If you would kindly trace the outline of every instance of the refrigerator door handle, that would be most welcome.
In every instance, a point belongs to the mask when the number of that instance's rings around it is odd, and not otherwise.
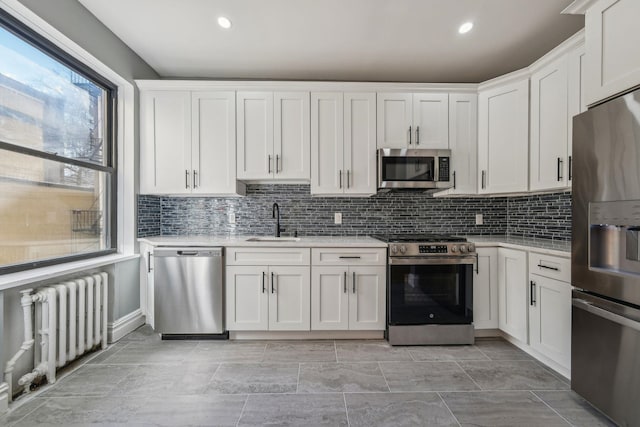
[[[578,308],[605,319],[606,319],[623,326],[628,327],[636,331],[640,332],[640,322],[634,320],[626,317],[601,308],[588,301],[577,298],[572,298],[572,306]]]

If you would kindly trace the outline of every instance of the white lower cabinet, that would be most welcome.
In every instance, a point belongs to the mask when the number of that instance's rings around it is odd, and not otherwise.
[[[474,325],[475,329],[496,329],[499,327],[498,316],[498,283],[497,279],[498,261],[498,248],[477,248],[478,257],[476,270],[474,274],[473,299],[473,311]]]
[[[499,328],[510,335],[523,343],[527,343],[527,252],[519,250],[503,248],[498,248],[498,284]]]
[[[301,266],[228,266],[226,275],[227,329],[231,331],[238,330],[258,331],[273,330],[309,330],[310,322],[309,311],[310,307],[310,272],[309,267]]]
[[[385,314],[386,300],[386,268],[382,266],[314,266],[312,270],[311,291],[311,326],[313,330],[381,330],[385,328],[386,322]]]

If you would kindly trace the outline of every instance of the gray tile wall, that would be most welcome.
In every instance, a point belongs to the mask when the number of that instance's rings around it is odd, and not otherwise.
[[[570,240],[570,192],[516,197],[502,197],[434,198],[424,193],[410,190],[379,194],[369,198],[331,197],[311,197],[309,185],[278,185],[255,184],[247,185],[247,197],[176,197],[138,196],[138,237],[154,235],[258,234],[269,235],[273,233],[272,204],[278,202],[281,213],[281,225],[288,233],[297,230],[300,235],[346,235],[413,232],[425,233],[490,234],[504,234]],[[334,225],[334,212],[342,212],[343,225]],[[475,213],[483,213],[484,225],[475,225]],[[229,224],[227,215],[232,212],[236,214],[236,224]]]

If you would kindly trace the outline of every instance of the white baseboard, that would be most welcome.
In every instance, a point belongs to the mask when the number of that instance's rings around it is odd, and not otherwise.
[[[8,392],[9,388],[7,383],[6,382],[2,382],[1,384],[0,382],[0,415],[5,413],[8,412],[9,404],[9,399]]]
[[[384,330],[377,331],[229,331],[229,339],[234,340],[285,340],[294,339],[296,340],[303,339],[383,339],[384,338]]]
[[[124,336],[145,324],[145,317],[140,308],[130,313],[111,323],[108,323],[108,342],[111,343],[119,341]]]
[[[475,337],[479,338],[494,337],[498,337],[502,336],[499,330],[497,329],[475,329]]]

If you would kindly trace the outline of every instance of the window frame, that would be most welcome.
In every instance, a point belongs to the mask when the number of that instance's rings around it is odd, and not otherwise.
[[[118,154],[118,145],[117,141],[118,129],[118,86],[89,66],[70,54],[54,43],[44,37],[4,10],[0,7],[0,26],[24,41],[105,90],[106,100],[105,116],[106,124],[104,154],[105,164],[98,164],[61,156],[14,144],[0,140],[0,149],[6,150],[39,158],[83,167],[109,174],[107,179],[109,190],[106,200],[109,205],[107,209],[109,214],[107,242],[109,248],[86,253],[62,256],[40,260],[28,261],[23,263],[0,266],[0,275],[93,258],[113,254],[118,252]]]

